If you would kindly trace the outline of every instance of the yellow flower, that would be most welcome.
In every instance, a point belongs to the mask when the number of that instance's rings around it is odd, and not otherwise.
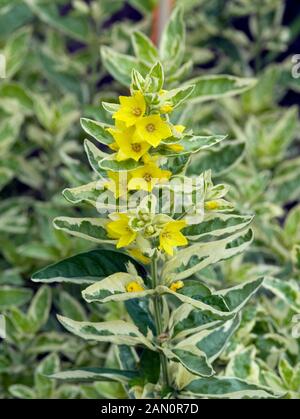
[[[162,107],[161,105],[160,112],[164,114],[165,114],[169,113],[173,111],[173,107],[170,103],[166,102]]]
[[[135,292],[144,291],[144,289],[138,282],[134,281],[133,281],[128,284],[127,283],[126,290],[128,292]]]
[[[180,144],[172,144],[168,145],[168,148],[175,152],[180,152],[184,150],[184,147]]]
[[[149,151],[150,145],[146,142],[137,141],[134,137],[135,127],[130,127],[123,130],[113,130],[112,134],[115,140],[118,147],[118,152],[116,158],[117,161],[121,161],[126,160],[131,158],[137,161],[144,155]]]
[[[114,151],[118,151],[119,150],[119,146],[116,141],[108,145],[109,148]]]
[[[172,173],[168,171],[160,169],[154,162],[149,161],[142,167],[134,170],[130,172],[131,174],[131,178],[128,184],[128,190],[144,190],[150,192],[157,183],[165,181],[169,179]]]
[[[116,198],[122,197],[123,196],[127,194],[128,188],[127,189],[128,181],[129,177],[128,172],[116,172],[108,171],[107,174],[109,178],[109,179],[105,184],[104,182],[104,187],[108,189],[113,192]]]
[[[219,206],[218,202],[216,201],[208,201],[206,202],[205,202],[204,206],[206,210],[214,210],[218,208]]]
[[[162,119],[159,115],[149,115],[151,116],[146,116],[140,119],[136,123],[136,135],[141,141],[145,141],[154,147],[157,147],[162,140],[168,138],[172,136],[172,132],[170,127],[168,123]]]
[[[129,97],[125,96],[119,96],[120,104],[121,104],[120,108],[112,117],[118,121],[121,121],[125,123],[127,127],[129,127],[137,123],[138,120],[142,118],[145,113],[146,109],[146,103],[144,98],[141,92],[136,92],[133,96]]]
[[[126,127],[125,123],[120,121],[116,121],[115,127],[112,128],[112,127],[106,129],[114,138],[115,134],[121,130],[126,128]],[[114,151],[118,151],[119,149],[119,147],[115,140],[113,143],[109,144],[108,143],[108,147]]]
[[[186,127],[182,125],[175,125],[173,128],[173,133],[175,137],[181,137],[180,133],[181,134],[182,134]],[[180,152],[184,150],[184,146],[178,143],[174,144],[170,144],[169,143],[168,148],[175,152]]]
[[[175,125],[174,127],[175,131],[176,131],[181,134],[182,133],[183,133],[186,128],[185,126],[181,125]]]
[[[143,255],[143,254],[139,249],[135,248],[134,249],[128,250],[128,254],[137,260],[144,264],[149,264],[151,261],[151,259]]]
[[[132,230],[129,226],[129,217],[125,214],[121,213],[117,213],[119,214],[115,214],[120,218],[118,220],[109,222],[106,227],[108,233],[111,238],[115,239],[119,239],[116,247],[119,248],[127,246],[135,240],[137,233]]]
[[[184,285],[183,281],[178,281],[173,283],[172,283],[170,287],[171,290],[175,292],[180,289],[184,287]]]
[[[169,255],[173,256],[173,248],[177,246],[184,246],[188,244],[188,242],[184,235],[179,231],[186,226],[186,222],[183,220],[179,221],[171,221],[166,224],[163,228],[160,234],[160,249],[165,251]]]

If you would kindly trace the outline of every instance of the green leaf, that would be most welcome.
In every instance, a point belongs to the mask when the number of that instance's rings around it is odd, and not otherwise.
[[[137,59],[128,55],[123,54],[119,53],[112,49],[108,47],[102,47],[101,52],[102,60],[103,64],[109,73],[119,82],[127,87],[130,86],[131,80],[131,74],[133,69],[139,70],[139,65]]]
[[[291,209],[288,214],[284,224],[284,235],[287,243],[295,244],[300,243],[300,205],[297,205]]]
[[[187,173],[189,175],[196,175],[205,171],[211,169],[215,176],[218,176],[227,172],[240,162],[244,155],[245,149],[245,143],[238,141],[232,141],[219,145],[221,146],[205,151],[200,154],[192,157],[192,161],[188,168]]]
[[[31,321],[34,325],[36,331],[38,330],[47,322],[51,306],[51,289],[47,286],[42,286],[37,292],[32,300],[28,311],[28,315]]]
[[[16,83],[4,83],[0,85],[0,98],[3,99],[13,99],[20,107],[24,108],[24,111],[28,113],[32,113],[34,106],[33,100],[30,94],[20,85]]]
[[[132,35],[132,43],[136,57],[140,60],[145,61],[145,65],[154,64],[157,60],[158,62],[158,53],[156,48],[152,42],[146,35],[139,31],[135,31]]]
[[[105,110],[111,114],[113,114],[119,110],[120,108],[120,104],[108,102],[103,102],[102,100],[102,106]]]
[[[60,88],[64,92],[68,92],[74,95],[76,95],[79,100],[83,100],[84,92],[84,84],[78,79],[78,75],[75,75],[73,71],[72,73],[69,68],[65,68],[65,66],[57,64],[57,57],[51,56],[49,51],[45,52],[40,50],[38,54],[38,58],[43,72],[49,81],[53,83],[55,86]]]
[[[84,202],[88,203],[96,207],[99,196],[104,190],[103,186],[103,182],[99,181],[95,181],[84,185],[73,188],[67,188],[62,192],[64,196],[67,200],[73,204],[78,204]]]
[[[223,351],[232,335],[238,327],[240,323],[240,319],[238,315],[235,318],[226,322],[222,325],[212,329],[198,332],[198,333],[184,340],[177,345],[177,347],[184,348],[190,345],[196,345],[196,347],[206,354],[209,362],[214,362],[219,356]]]
[[[226,238],[221,240],[204,243],[195,244],[183,250],[181,250],[172,258],[166,263],[163,269],[162,276],[165,281],[173,281],[185,279],[204,268],[219,261],[227,259],[244,251],[249,246],[253,239],[253,234],[251,229],[236,233]]]
[[[231,356],[229,363],[226,368],[226,376],[231,376],[252,382],[259,382],[259,375],[260,371],[259,367],[255,361],[255,357],[256,351],[254,345],[249,347],[238,351]]]
[[[32,295],[32,291],[30,289],[22,288],[16,288],[9,286],[1,286],[0,289],[0,306],[1,310],[8,309],[6,308],[21,306],[25,304],[30,300]]]
[[[293,158],[283,162],[277,166],[271,184],[271,191],[274,201],[280,203],[285,204],[300,199],[300,186],[299,182],[300,170],[300,158]]]
[[[154,322],[153,316],[151,314],[149,306],[149,300],[145,298],[136,298],[125,301],[125,305],[126,309],[130,317],[134,323],[143,334],[147,336],[148,330],[151,330],[153,334],[156,334],[156,328]]]
[[[277,84],[279,80],[279,69],[271,64],[262,74],[261,73],[256,85],[251,89],[242,95],[242,100],[243,106],[246,112],[250,114],[262,112],[274,106],[275,99],[275,95],[277,90]]]
[[[49,399],[53,394],[55,386],[55,382],[46,376],[53,374],[59,370],[60,366],[60,361],[57,354],[50,354],[41,361],[37,368],[35,372],[35,387],[37,391],[39,398],[45,398]]]
[[[173,295],[183,302],[197,308],[202,310],[204,314],[220,316],[219,319],[227,320],[231,318],[233,314],[238,313],[242,308],[261,286],[264,280],[262,277],[258,279],[255,279],[225,290],[214,292],[207,296],[200,296],[196,290],[196,295],[187,295],[183,294],[185,287],[184,287],[176,292],[165,286],[158,286],[156,289],[156,293],[165,294],[165,293]],[[190,311],[187,311],[186,315],[190,315]],[[202,316],[198,319],[202,320]],[[213,320],[217,320],[215,316]],[[193,327],[197,327],[196,323]]]
[[[12,78],[21,68],[26,58],[28,53],[31,35],[31,28],[26,27],[20,29],[16,32],[9,38],[4,50],[4,54],[6,58],[6,78]]]
[[[235,233],[236,231],[241,230],[248,226],[253,220],[253,216],[243,216],[231,214],[223,214],[220,213],[216,214],[208,214],[205,218],[201,223],[185,227],[181,232],[186,236],[188,240],[193,241],[203,240],[206,236],[210,237],[213,236],[217,237],[222,235]]]
[[[146,14],[153,11],[157,4],[157,0],[129,0],[128,3],[132,5],[134,8],[138,9],[141,13],[145,13]]]
[[[188,397],[193,396],[207,398],[226,398],[231,399],[254,398],[274,398],[275,395],[271,389],[235,378],[227,377],[213,377],[209,378],[204,378],[193,380],[181,390],[180,397]]]
[[[275,295],[284,301],[288,304],[290,308],[300,313],[300,290],[298,284],[294,281],[283,281],[282,279],[272,278],[266,278],[264,282],[264,287],[270,291]]]
[[[90,141],[86,139],[85,138],[84,144],[84,148],[88,158],[90,164],[95,173],[96,173],[102,177],[106,177],[106,172],[102,169],[101,168],[99,164],[103,159],[106,155],[107,154],[103,152]]]
[[[294,370],[292,366],[288,363],[286,359],[282,358],[281,358],[279,362],[278,367],[280,375],[284,382],[288,389],[289,389],[293,378],[294,372]]]
[[[58,217],[54,219],[53,224],[56,229],[61,230],[70,234],[74,236],[78,237],[97,243],[115,243],[108,235],[105,227],[107,223],[107,219],[95,218],[80,218],[62,217]]]
[[[135,298],[141,298],[153,294],[153,290],[148,290],[145,285],[142,279],[136,275],[131,274],[123,272],[124,273],[116,273],[111,275],[106,278],[91,285],[82,292],[83,298],[88,302],[98,302],[105,303],[111,301],[124,301]],[[127,292],[127,287],[131,282],[135,282],[144,288],[144,291],[132,292]]]
[[[24,336],[33,335],[35,332],[35,326],[27,315],[27,313],[24,313],[16,307],[12,307],[10,310],[9,318],[13,324],[15,329],[17,330],[19,334]]]
[[[188,136],[190,137],[185,136],[178,144],[184,147],[184,150],[180,151],[180,156],[184,156],[186,154],[190,155],[190,154],[199,152],[201,150],[205,150],[224,140],[226,136],[217,135],[215,136]],[[167,148],[166,143],[159,147],[158,150],[159,154],[166,155],[170,157],[174,156],[178,156],[178,152],[173,151]],[[201,173],[199,171],[197,174]]]
[[[89,30],[88,21],[85,17],[81,16],[77,16],[74,14],[69,14],[65,16],[61,16],[59,12],[58,7],[53,3],[51,4],[40,1],[36,1],[26,0],[27,4],[31,9],[42,21],[65,34],[71,37],[80,41],[89,42],[90,35]]]
[[[77,284],[93,283],[114,273],[127,271],[126,264],[129,262],[133,263],[136,267],[140,275],[144,275],[144,270],[130,257],[122,253],[109,250],[97,249],[76,255],[49,266],[39,271],[32,276],[32,280],[35,282],[45,282],[49,283],[54,282],[69,282]]]
[[[162,66],[160,62],[156,62],[151,69],[148,75],[147,76],[146,82],[147,88],[147,93],[157,93],[159,94],[164,84],[164,71]],[[149,80],[149,84],[148,85],[147,80]]]
[[[171,90],[164,94],[164,98],[171,101],[173,108],[175,109],[179,107],[190,98],[191,95],[194,90],[195,86],[193,85],[186,85],[188,86],[183,86],[176,89]]]
[[[144,349],[143,353],[142,353],[140,361],[140,365],[141,373],[147,382],[155,384],[158,382],[160,374],[160,357],[158,352],[155,352],[148,349]]]
[[[137,377],[140,375],[134,371],[121,370],[106,368],[96,368],[90,367],[88,368],[83,368],[68,370],[56,373],[51,375],[50,378],[64,381],[69,382],[81,383],[82,382],[97,382],[106,381],[119,382],[125,384],[132,379]]]
[[[234,316],[234,314],[230,313],[224,313],[220,314],[214,313],[208,310],[202,309],[195,309],[192,305],[184,303],[179,306],[172,314],[169,325],[170,335],[177,339],[183,339],[190,335],[206,329],[220,324],[221,322]]]
[[[9,387],[9,391],[12,396],[19,399],[36,399],[36,393],[29,387],[25,385],[20,384],[16,384]]]
[[[130,159],[123,161],[116,161],[114,155],[112,155],[101,160],[99,163],[101,169],[111,171],[117,172],[118,171],[130,171],[140,167],[143,166],[142,160],[138,162],[132,159]]]
[[[19,124],[15,121],[9,120],[5,120],[0,126],[0,151],[1,155],[5,155],[12,147],[15,142],[16,141],[19,134],[20,128]]]
[[[33,19],[33,15],[31,11],[26,4],[22,3],[16,4],[18,2],[11,2],[5,7],[1,8],[0,13],[0,37],[6,37],[12,33],[13,33],[19,28],[24,25],[28,23]]]
[[[176,8],[173,12],[163,33],[162,36],[159,50],[160,56],[167,70],[167,72],[171,74],[178,69],[182,62],[184,57],[185,49],[185,40],[186,34],[185,27],[183,19],[183,8]]]
[[[86,118],[81,118],[80,121],[82,127],[85,131],[86,133],[90,135],[94,138],[99,142],[106,145],[112,144],[114,141],[113,137],[111,135],[107,130],[110,126],[106,124],[99,122]]]
[[[60,291],[59,298],[59,304],[61,313],[66,317],[69,317],[77,321],[84,321],[86,318],[86,314],[84,309],[80,303],[73,297],[71,295],[64,291]]]
[[[193,374],[198,375],[205,377],[209,377],[213,375],[214,371],[212,367],[208,362],[206,355],[196,347],[187,347],[185,348],[174,348],[170,349],[164,348],[163,349],[164,354],[170,359],[176,362],[180,362],[185,368]]]
[[[209,75],[205,76],[200,76],[188,81],[186,85],[194,85],[194,89],[189,98],[189,104],[200,103],[211,100],[214,100],[226,97],[235,95],[240,94],[245,91],[252,88],[256,83],[256,79],[243,78],[239,78],[234,76],[224,75]]]
[[[149,330],[148,339],[141,333],[135,325],[122,320],[118,320],[98,323],[94,322],[78,322],[62,316],[57,316],[60,323],[70,332],[86,340],[94,340],[100,342],[108,342],[120,345],[124,344],[126,345],[133,346],[140,345],[148,347],[150,349],[155,350],[155,348],[151,342],[153,336]]]

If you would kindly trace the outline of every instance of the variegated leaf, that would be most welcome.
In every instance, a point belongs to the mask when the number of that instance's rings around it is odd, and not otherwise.
[[[228,316],[228,313],[224,313],[224,316],[211,312],[207,310],[203,310],[195,309],[191,304],[184,303],[179,306],[176,310],[172,312],[172,315],[170,319],[169,326],[170,335],[175,337],[178,339],[183,339],[190,335],[198,332],[207,328],[215,326],[219,324],[223,321],[233,316],[233,315]]]
[[[185,288],[184,287],[176,292],[165,286],[158,286],[155,291],[161,294],[169,293],[176,297],[184,303],[188,304],[195,308],[202,310],[205,315],[213,316],[214,322],[218,319],[223,320],[230,319],[235,314],[239,312],[242,308],[261,286],[263,282],[263,278],[252,280],[231,288],[224,290],[215,292],[208,296],[202,297],[197,294],[194,299],[192,295],[186,295],[182,293]],[[186,318],[187,324],[192,320],[196,313],[186,310],[186,317],[181,317],[181,321]],[[195,317],[201,321],[206,320],[199,317]],[[198,327],[197,324],[191,327]],[[184,312],[181,314],[184,316]]]
[[[64,282],[78,284],[91,284],[114,273],[127,271],[127,267],[129,262],[133,264],[137,270],[139,276],[144,276],[146,271],[135,261],[127,255],[116,251],[101,249],[97,249],[82,253],[81,253],[58,262],[43,269],[37,272],[32,277],[33,282],[43,282],[47,283],[58,282]]]
[[[107,156],[107,154],[102,151],[97,147],[90,141],[86,139],[85,138],[84,145],[85,151],[87,155],[89,162],[91,166],[94,171],[95,172],[102,177],[106,177],[106,173],[105,170],[101,169],[100,165],[99,164],[101,160]]]
[[[66,199],[73,204],[77,204],[82,202],[86,202],[96,207],[99,196],[104,190],[103,183],[102,181],[94,181],[84,185],[73,188],[68,188],[64,189],[63,194]]]
[[[180,362],[185,368],[193,374],[198,375],[205,377],[210,377],[214,374],[214,370],[207,360],[206,354],[194,346],[187,346],[183,348],[162,348],[164,355],[169,359],[176,362]]]
[[[181,145],[184,149],[180,151],[180,155],[191,154],[199,152],[200,150],[204,150],[215,145],[220,142],[226,138],[226,136],[217,135],[215,136],[193,136],[185,137],[179,142],[174,143]],[[167,147],[167,143],[163,144],[158,149],[159,154],[171,157],[172,156],[178,156],[179,152],[173,151]]]
[[[138,377],[138,373],[134,371],[119,370],[115,369],[105,368],[96,368],[90,367],[88,368],[82,368],[69,370],[58,372],[49,376],[50,378],[64,381],[69,382],[73,382],[77,383],[88,382],[108,381],[119,382],[125,384],[130,380],[134,378]]]
[[[193,84],[195,87],[192,93],[189,97],[189,103],[201,103],[206,101],[219,99],[224,97],[233,96],[241,93],[253,87],[257,83],[256,79],[246,78],[241,78],[229,75],[205,75],[187,81],[187,85]]]
[[[193,335],[188,338],[181,340],[175,346],[172,350],[187,350],[194,347],[198,349],[206,355],[208,362],[212,363],[221,354],[225,347],[228,341],[234,332],[238,327],[240,323],[240,319],[239,316],[235,316],[232,320],[229,320],[221,325],[211,329],[207,329],[199,332]],[[173,341],[175,341],[179,340],[175,337]],[[172,339],[169,343],[172,344]]]
[[[55,228],[66,232],[74,236],[78,237],[98,243],[114,243],[115,241],[109,238],[105,227],[107,223],[107,220],[99,218],[81,218],[61,217],[57,217],[53,222]]]
[[[162,274],[164,281],[167,282],[185,279],[204,268],[215,263],[232,257],[244,251],[253,240],[253,234],[251,229],[239,232],[224,239],[207,243],[203,243],[195,244],[179,252],[165,264]]]
[[[270,291],[275,295],[284,301],[294,310],[300,313],[300,289],[297,283],[292,280],[287,282],[280,279],[272,278],[266,278],[264,282],[264,287]]]
[[[202,378],[191,381],[188,385],[184,387],[178,397],[181,398],[191,398],[195,397],[212,398],[238,399],[249,398],[263,398],[261,399],[275,398],[276,394],[272,390],[267,387],[249,383],[240,379],[228,377],[212,377],[210,378]]]
[[[101,169],[111,171],[130,171],[140,167],[143,166],[143,162],[141,161],[138,162],[132,159],[130,159],[123,161],[119,161],[115,160],[115,155],[111,155],[111,156],[103,158],[99,163]]]
[[[80,322],[61,316],[57,316],[61,324],[70,332],[86,340],[93,340],[101,342],[108,342],[119,345],[126,345],[130,346],[141,345],[147,347],[152,350],[155,350],[155,346],[151,341],[153,337],[152,332],[149,330],[146,338],[134,324],[122,320],[118,320],[98,323],[94,322]]]
[[[82,127],[85,131],[88,134],[94,138],[99,142],[106,145],[113,144],[114,140],[112,136],[107,129],[111,127],[109,125],[89,119],[85,118],[81,118],[80,121]]]
[[[218,213],[216,214],[208,214],[205,218],[201,223],[192,225],[186,227],[182,232],[188,240],[193,241],[201,240],[207,236],[220,236],[234,233],[247,227],[253,220],[253,216],[243,216],[231,214],[226,214]]]
[[[109,276],[101,281],[97,282],[85,289],[82,293],[83,298],[88,302],[98,302],[105,303],[111,301],[124,301],[135,298],[140,298],[154,293],[154,290],[148,290],[145,285],[142,279],[136,275],[134,275],[127,273],[116,273]],[[131,292],[127,292],[127,287],[132,281],[143,287],[145,291]]]

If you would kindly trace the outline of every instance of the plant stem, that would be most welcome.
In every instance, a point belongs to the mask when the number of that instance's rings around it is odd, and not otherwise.
[[[154,315],[156,328],[157,332],[157,336],[161,335],[163,332],[162,316],[161,307],[161,296],[154,296],[153,300],[154,304]],[[167,360],[164,354],[160,353],[161,370],[162,374],[163,383],[167,388],[169,385],[168,369]],[[152,285],[154,289],[159,283],[157,272],[157,258],[155,254],[152,259],[151,268]]]

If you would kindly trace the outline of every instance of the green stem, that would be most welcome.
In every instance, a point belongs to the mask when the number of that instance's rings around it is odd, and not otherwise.
[[[163,329],[162,316],[161,305],[162,301],[160,296],[156,296],[153,298],[154,306],[154,316],[157,333],[158,336],[163,333]],[[164,354],[161,353],[160,356],[161,368],[163,383],[164,386],[168,387],[169,385],[168,369],[167,360]],[[153,288],[156,288],[157,285],[159,285],[157,270],[157,258],[155,254],[152,259],[151,267],[151,271],[152,283]]]

